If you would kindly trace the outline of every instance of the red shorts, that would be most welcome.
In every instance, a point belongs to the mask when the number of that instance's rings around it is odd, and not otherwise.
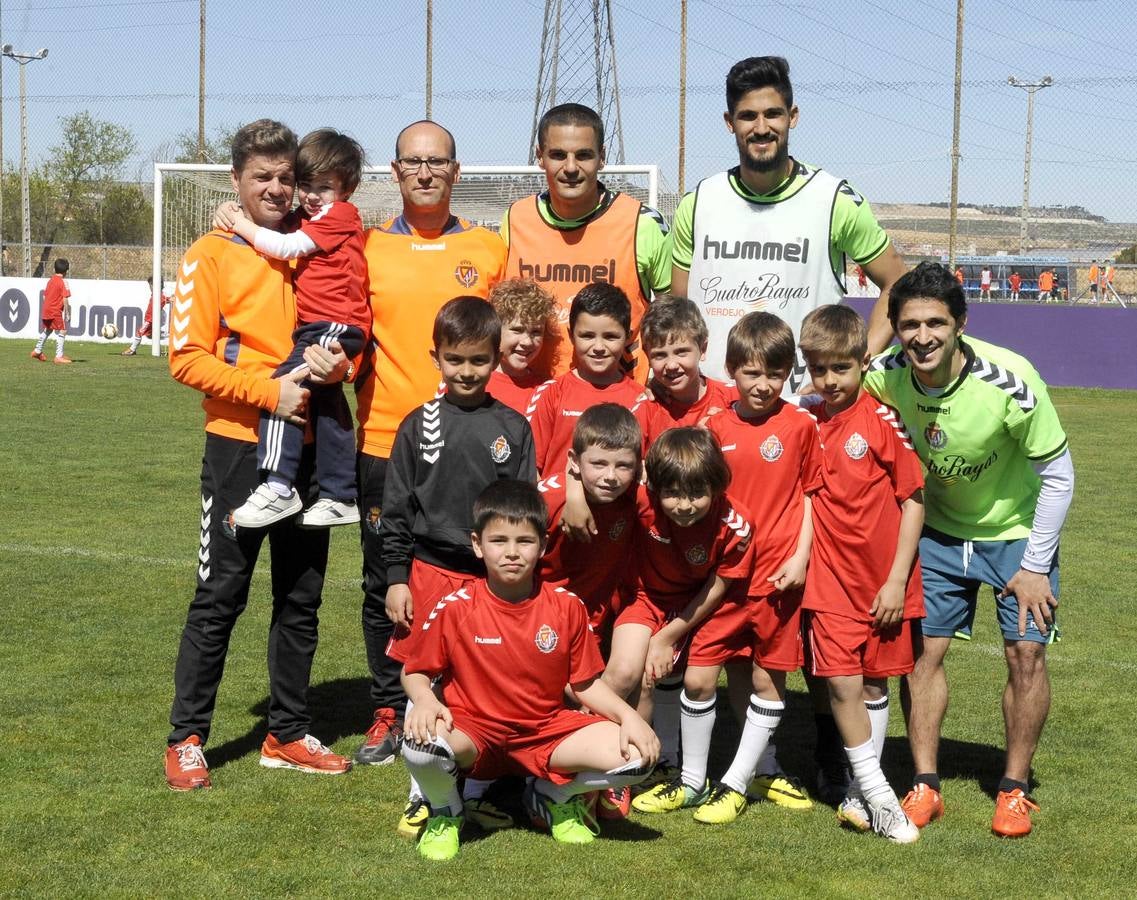
[[[628,624],[639,624],[649,626],[652,636],[660,631],[664,625],[676,617],[678,611],[661,609],[642,592],[637,594],[635,599],[621,611],[615,622],[615,627]],[[674,648],[673,657],[673,666],[677,670],[686,665],[684,659],[693,635],[689,632]]]
[[[610,721],[602,717],[577,710],[562,709],[536,727],[518,728],[495,722],[489,722],[464,709],[451,707],[455,730],[462,732],[476,745],[478,756],[467,775],[476,779],[489,780],[509,775],[520,776],[532,775],[550,780],[556,784],[567,784],[574,775],[551,772],[548,761],[558,745],[564,740],[581,729],[597,723]]]
[[[421,632],[421,624],[430,613],[437,601],[479,578],[477,575],[445,569],[414,559],[411,565],[408,584],[413,602],[413,622],[409,633],[400,637],[397,633],[390,639],[386,649],[387,657],[401,663],[405,662]]]
[[[64,320],[61,315],[50,318],[46,318],[42,319],[41,331],[46,330],[52,330],[60,332],[64,332],[67,326],[65,320]]]
[[[870,622],[863,622],[839,615],[811,610],[808,619],[809,662],[811,674],[822,677],[862,675],[871,678],[883,678],[908,674],[912,671],[914,664],[912,620],[906,620],[881,632]]]
[[[692,637],[688,663],[697,666],[716,666],[732,659],[753,660],[767,670],[790,672],[800,668],[804,660],[800,624],[802,591],[778,592],[766,597],[747,597],[743,600],[728,599],[700,625]]]

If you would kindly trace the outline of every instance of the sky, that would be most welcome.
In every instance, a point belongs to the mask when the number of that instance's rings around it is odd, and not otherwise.
[[[689,0],[686,187],[738,160],[722,121],[724,76],[732,63],[749,55],[780,54],[789,59],[801,119],[790,140],[793,155],[845,177],[873,202],[946,202],[949,198],[956,4],[947,0],[861,0],[801,2]],[[1124,0],[970,0],[965,17],[960,202],[1018,206],[1022,199],[1027,96],[1006,82],[1051,76],[1054,84],[1035,97],[1031,205],[1080,205],[1113,221],[1137,222],[1137,55],[1137,18]],[[377,4],[361,19],[359,3],[282,0],[207,6],[206,71],[207,129],[211,132],[267,115],[285,121],[300,133],[319,126],[334,126],[359,138],[374,165],[388,163],[399,127],[425,114],[425,3]],[[1,0],[0,41],[28,51],[47,46],[51,54],[27,67],[30,158],[41,158],[60,137],[59,118],[82,110],[132,129],[139,146],[126,175],[150,180],[150,164],[179,132],[197,132],[198,0]],[[541,0],[434,1],[433,117],[454,132],[465,164],[525,164],[528,156],[545,3]],[[626,162],[658,163],[667,186],[677,187],[680,0],[611,0]],[[19,160],[18,69],[5,58],[3,72],[3,156],[14,166]],[[587,2],[563,0],[566,16]]]

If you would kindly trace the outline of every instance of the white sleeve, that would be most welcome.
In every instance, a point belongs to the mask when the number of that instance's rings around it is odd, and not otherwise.
[[[1022,569],[1043,574],[1049,572],[1058,544],[1060,535],[1072,498],[1075,478],[1071,455],[1068,448],[1062,455],[1048,462],[1034,464],[1035,470],[1042,480],[1031,531],[1028,540],[1027,548],[1021,563]]]
[[[318,247],[307,234],[300,230],[289,233],[281,233],[260,226],[255,234],[254,245],[257,250],[273,258],[280,259],[294,259],[310,255],[317,251]]]

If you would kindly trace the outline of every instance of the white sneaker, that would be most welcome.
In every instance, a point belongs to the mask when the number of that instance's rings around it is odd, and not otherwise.
[[[872,829],[872,818],[868,807],[863,797],[858,793],[847,795],[837,807],[837,818],[840,823],[858,832],[866,832]]]
[[[875,832],[895,843],[908,844],[916,842],[920,835],[919,829],[914,825],[903,810],[898,800],[894,797],[886,803],[872,812],[872,827]]]
[[[292,488],[287,496],[280,495],[266,483],[260,485],[243,505],[233,512],[233,523],[239,527],[252,528],[263,528],[296,514],[302,509],[302,502],[296,490]]]
[[[347,524],[358,523],[360,519],[359,508],[354,502],[350,503],[322,497],[302,513],[299,524],[303,527],[310,528],[321,528]]]

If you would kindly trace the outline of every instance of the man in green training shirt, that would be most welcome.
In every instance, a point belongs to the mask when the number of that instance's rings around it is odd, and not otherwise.
[[[846,182],[789,156],[789,133],[799,120],[786,60],[780,57],[752,57],[735,64],[728,75],[726,124],[738,146],[739,166],[701,181],[696,191],[682,198],[673,220],[672,291],[698,302],[711,332],[705,373],[723,379],[726,336],[739,317],[757,309],[770,312],[788,322],[797,337],[803,317],[822,304],[840,302],[845,295],[845,257],[850,256],[882,291],[869,323],[869,350],[881,352],[892,337],[886,314],[888,288],[905,270],[904,263],[877,222],[867,201]],[[787,393],[796,393],[806,379],[801,360],[787,381]]]
[[[926,609],[915,667],[905,683],[904,700],[916,776],[913,789],[902,802],[907,814],[920,828],[944,814],[937,765],[939,734],[947,708],[948,690],[944,659],[953,637],[969,639],[981,584],[993,585],[1009,675],[1003,699],[1007,753],[991,829],[997,836],[1020,837],[1031,832],[1030,813],[1038,808],[1029,795],[1030,765],[1049,709],[1050,693],[1045,650],[1056,635],[1059,536],[1073,493],[1074,474],[1067,439],[1041,377],[1026,359],[1008,350],[963,335],[968,310],[961,286],[945,266],[924,262],[894,283],[887,312],[901,345],[874,360],[864,382],[868,391],[897,409],[926,468],[925,527],[919,550]]]

